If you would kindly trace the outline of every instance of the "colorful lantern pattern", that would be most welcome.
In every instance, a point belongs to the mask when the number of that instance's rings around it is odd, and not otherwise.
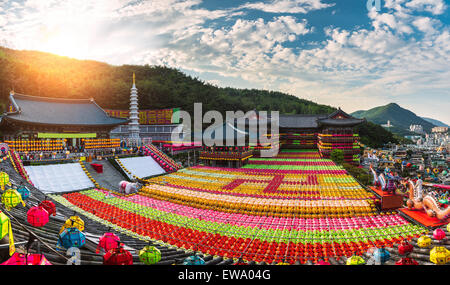
[[[27,220],[29,224],[35,227],[41,227],[48,223],[49,219],[49,215],[48,213],[43,207],[39,206],[35,206],[35,207],[30,208],[28,212],[27,213]]]
[[[143,263],[147,265],[151,265],[155,264],[161,260],[161,254],[160,250],[153,246],[148,245],[139,251],[139,260]]]
[[[236,169],[197,166],[181,170],[165,176],[149,179],[150,185],[143,187],[138,194],[126,197],[117,195],[107,198],[108,191],[95,189],[51,196],[56,201],[80,212],[109,227],[143,240],[160,240],[170,245],[207,254],[258,262],[275,263],[284,262],[292,264],[297,261],[304,263],[309,260],[316,264],[322,258],[361,255],[372,247],[391,247],[405,239],[417,237],[426,232],[425,228],[410,223],[396,212],[378,214],[372,202],[375,197],[363,188],[341,167],[336,165],[330,160],[321,159],[317,151],[299,152],[287,152],[281,151],[278,157],[270,159],[255,158],[244,168]]]
[[[122,247],[117,247],[119,248],[112,249],[107,252],[103,257],[103,264],[106,265],[132,265],[133,263],[133,258],[130,252],[126,250]]]
[[[8,189],[2,194],[1,199],[2,203],[6,206],[5,207],[8,211],[15,207],[20,203],[25,207],[25,204],[20,193],[17,190],[13,189]]]

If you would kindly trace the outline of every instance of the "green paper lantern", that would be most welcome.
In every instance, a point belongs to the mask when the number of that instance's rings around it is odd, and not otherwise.
[[[14,189],[7,189],[3,194],[1,198],[2,203],[6,206],[5,207],[8,211],[13,208],[17,206],[21,202],[24,207],[25,205],[25,203],[23,202],[21,194],[16,190]]]
[[[143,263],[147,265],[151,265],[155,264],[161,260],[161,254],[160,250],[153,246],[148,245],[139,251],[139,260]]]
[[[10,183],[9,175],[5,172],[1,171],[3,172],[0,172],[0,186],[3,190],[4,188],[4,187]]]

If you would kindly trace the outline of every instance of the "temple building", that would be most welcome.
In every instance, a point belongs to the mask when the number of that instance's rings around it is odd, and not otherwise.
[[[85,139],[110,139],[110,131],[120,125],[129,123],[127,119],[113,117],[108,114],[92,99],[71,99],[38,97],[11,92],[9,97],[10,101],[10,106],[9,111],[4,113],[1,118],[0,127],[4,141],[8,141],[31,140],[36,141],[50,139],[64,139],[67,145],[77,146]]]
[[[208,146],[204,146],[200,156],[203,164],[213,166],[240,167],[246,164],[250,157],[259,157],[261,149],[269,149],[273,146],[288,149],[317,149],[323,158],[330,158],[331,152],[335,149],[342,149],[344,156],[344,160],[349,163],[355,164],[359,164],[359,156],[360,150],[358,134],[353,134],[353,127],[364,122],[366,119],[358,119],[346,113],[340,109],[330,114],[314,115],[295,114],[297,115],[280,115],[278,120],[279,128],[279,145],[270,144],[259,142],[238,147],[234,145],[228,145],[225,141],[228,135],[236,139],[245,137],[248,142],[250,137],[256,137],[257,135],[250,132],[247,123],[244,130],[237,127],[235,121],[226,122],[224,125],[213,130],[214,133],[221,134],[224,139],[221,145]],[[271,134],[271,127],[269,124],[267,134]],[[212,137],[208,132],[204,132],[208,137]],[[266,121],[270,122],[269,116]],[[259,116],[258,112],[255,113]]]

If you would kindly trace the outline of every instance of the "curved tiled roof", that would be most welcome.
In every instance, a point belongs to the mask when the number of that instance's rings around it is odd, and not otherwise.
[[[120,118],[110,117],[102,108],[97,105],[93,99],[73,99],[51,98],[31,96],[16,93],[10,95],[11,104],[14,106],[15,112],[8,113],[3,117],[4,119],[34,124],[62,125],[91,126],[111,126],[123,124],[129,120]]]

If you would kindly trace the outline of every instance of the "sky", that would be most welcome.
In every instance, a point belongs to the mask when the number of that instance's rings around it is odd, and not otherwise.
[[[135,64],[164,65],[175,68],[207,82],[221,87],[252,88],[282,91],[315,102],[341,108],[348,112],[364,110],[394,102],[420,116],[430,117],[450,124],[450,1],[440,0],[266,0],[245,1],[229,0],[153,0],[149,1],[125,0],[34,0],[9,1],[0,0],[0,45],[23,50],[39,50],[76,58],[103,61],[114,65]]]

